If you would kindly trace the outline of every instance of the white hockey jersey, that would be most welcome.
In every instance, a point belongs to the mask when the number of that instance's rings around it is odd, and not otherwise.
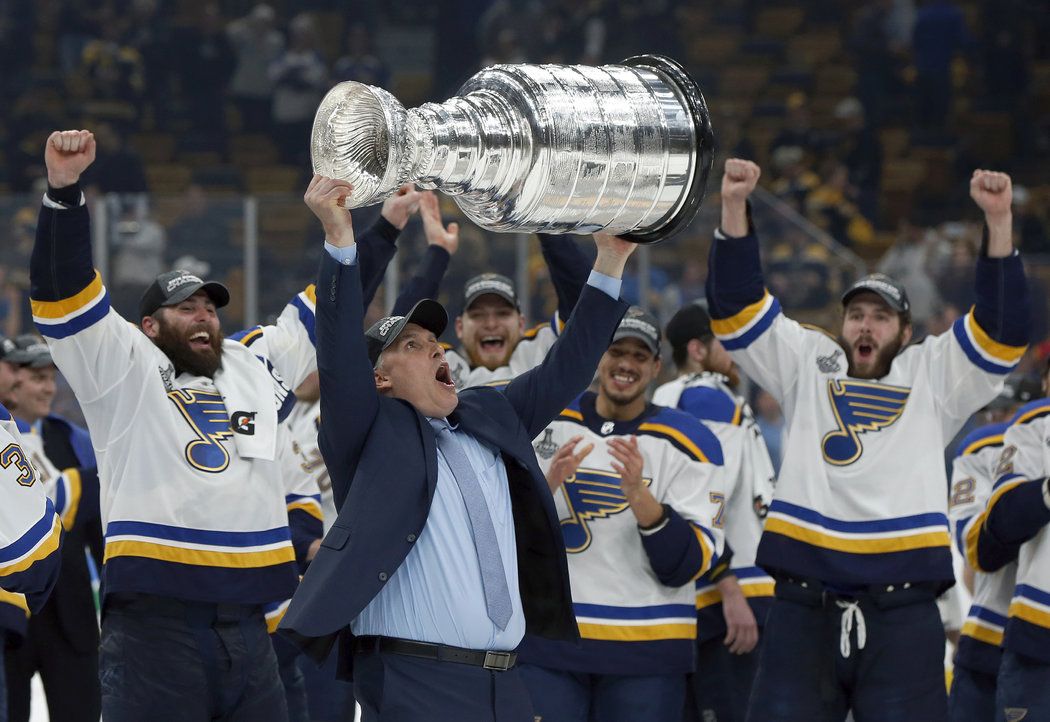
[[[576,450],[591,442],[595,446],[578,469],[554,495],[566,547],[574,608],[583,642],[581,646],[529,637],[521,650],[522,660],[544,666],[590,673],[625,674],[668,674],[692,671],[696,630],[695,579],[715,565],[722,551],[725,504],[721,448],[715,436],[697,420],[676,410],[650,405],[635,421],[615,422],[602,419],[595,410],[595,393],[584,393],[533,442],[541,468],[546,472],[555,451],[576,435],[584,436]],[[611,438],[636,436],[644,458],[643,478],[655,498],[671,510],[668,524],[649,534],[641,532],[623,494],[606,445]]]
[[[59,574],[62,523],[44,489],[10,413],[0,404],[0,522],[0,601],[16,606],[26,614],[42,607]]]
[[[287,306],[274,326],[257,327],[223,343],[223,367],[213,379],[175,373],[170,360],[137,328],[129,324],[110,307],[108,294],[97,272],[89,285],[71,297],[56,301],[32,300],[34,321],[51,348],[53,358],[74,391],[87,420],[99,467],[101,516],[105,538],[105,593],[140,592],[211,602],[264,603],[290,598],[298,579],[278,455],[278,421],[288,414],[294,397],[288,392],[316,367],[313,334],[314,291],[311,285]]]
[[[544,359],[556,340],[562,324],[555,315],[550,321],[526,330],[510,357],[508,364],[494,370],[490,370],[483,366],[472,367],[469,359],[458,348],[447,347],[445,355],[456,387],[461,390],[473,386],[492,385],[499,386],[507,383],[517,376],[538,366]]]
[[[997,476],[995,487],[984,513],[975,520],[970,535],[971,544],[975,547],[981,542],[978,538],[990,515],[1008,513],[1003,520],[1013,533],[1028,538],[1020,547],[1017,557],[1016,583],[1010,603],[1003,643],[1004,648],[1050,664],[1050,527],[1050,502],[1044,490],[1044,478],[1050,475],[1050,399],[1041,399],[1025,405],[1013,418],[1005,434],[1003,452],[996,470]]]
[[[292,453],[288,457],[289,466],[285,475],[303,475],[312,480],[315,491],[319,496],[321,513],[324,525],[324,533],[328,532],[337,515],[330,478],[319,448],[317,438],[320,420],[320,401],[306,402],[299,401],[295,405],[286,422],[290,432]]]
[[[1004,443],[1004,436],[1008,423],[986,425],[973,431],[962,441],[953,463],[952,480],[949,502],[949,514],[957,547],[969,565],[977,569],[973,546],[967,543],[992,493],[996,470]],[[973,600],[962,627],[955,665],[992,675],[998,672],[1004,630],[1015,583],[1016,562],[1011,562],[995,572],[975,571]]]
[[[713,330],[742,370],[780,402],[786,421],[783,461],[757,556],[758,564],[773,573],[854,589],[870,585],[925,582],[946,587],[954,582],[947,514],[947,485],[942,451],[969,416],[993,398],[1026,349],[1024,276],[1019,257],[978,260],[975,286],[982,317],[1000,324],[995,330],[980,327],[973,308],[946,332],[905,348],[893,361],[887,376],[873,381],[848,377],[848,359],[835,337],[784,317],[778,301],[762,285],[757,237],[727,239],[718,232],[711,251],[708,297]],[[1008,305],[1010,283],[1018,283],[1019,312],[1010,318]],[[1021,345],[1007,345],[1003,338],[1017,339]]]
[[[765,516],[774,494],[775,471],[763,438],[747,401],[733,392],[723,375],[705,372],[684,375],[659,387],[653,395],[653,404],[679,409],[699,419],[716,435],[722,447],[726,490],[725,533],[726,543],[733,551],[730,567],[754,612],[759,624],[763,623],[774,594],[774,579],[754,563]],[[709,572],[697,581],[698,634],[701,641],[724,636],[725,626],[721,608],[721,595]]]

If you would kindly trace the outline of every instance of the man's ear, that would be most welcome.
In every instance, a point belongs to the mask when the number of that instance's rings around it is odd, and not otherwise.
[[[159,323],[157,319],[151,316],[146,316],[141,319],[140,327],[147,337],[154,339],[160,334]]]
[[[519,320],[519,333],[524,333],[525,329],[525,318],[523,314],[519,312],[518,316]]]
[[[902,347],[907,346],[911,339],[913,334],[913,328],[911,324],[907,324],[902,331]]]
[[[455,327],[455,331],[458,339],[462,340],[462,331],[463,327],[462,316],[457,316],[454,323]]]
[[[708,349],[706,344],[698,338],[694,338],[687,341],[687,352],[689,358],[698,364],[703,364],[708,354]]]
[[[374,369],[374,377],[377,391],[381,393],[386,393],[392,389],[392,383],[389,377],[384,374],[380,369]]]

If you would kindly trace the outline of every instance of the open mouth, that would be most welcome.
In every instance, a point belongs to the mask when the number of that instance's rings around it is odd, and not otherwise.
[[[499,336],[487,336],[480,339],[480,347],[483,352],[492,353],[502,352],[506,345],[506,342],[504,338]]]
[[[870,343],[862,342],[855,345],[856,357],[858,361],[869,361],[873,359],[875,354],[875,347]]]
[[[625,389],[631,387],[637,382],[639,378],[636,374],[623,372],[619,372],[612,374],[611,378],[615,386],[621,389]]]
[[[442,363],[438,368],[434,378],[444,386],[449,389],[454,389],[455,385],[451,375],[450,369],[447,363]]]
[[[211,348],[210,338],[209,333],[202,331],[192,334],[189,338],[189,346],[195,350],[202,350]]]

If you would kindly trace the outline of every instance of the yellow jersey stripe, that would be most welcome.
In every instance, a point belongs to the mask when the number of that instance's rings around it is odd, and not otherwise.
[[[61,519],[55,514],[52,523],[51,529],[31,553],[24,557],[6,566],[0,566],[0,577],[25,571],[38,561],[48,557],[59,548],[62,528]]]
[[[702,557],[701,566],[699,572],[690,580],[695,582],[698,578],[708,571],[710,567],[713,553],[710,543],[703,531],[698,527],[690,523],[690,527],[696,536],[701,549]]]
[[[655,433],[664,435],[674,439],[688,450],[700,461],[706,463],[710,463],[709,460],[696,444],[684,434],[673,427],[661,424],[646,422],[638,426],[638,431],[651,431]]]
[[[1027,346],[1010,346],[994,340],[978,324],[973,314],[973,307],[966,316],[965,322],[972,338],[978,347],[986,353],[1008,365],[1015,364],[1025,353]]]
[[[1002,631],[996,631],[980,625],[968,620],[964,625],[960,634],[994,646],[1000,646],[1004,635]]]
[[[287,511],[300,510],[304,511],[319,520],[323,522],[323,513],[318,503],[313,500],[300,500],[287,505]]]
[[[970,524],[965,536],[966,546],[966,559],[973,569],[980,571],[988,571],[981,567],[978,561],[977,549],[980,531],[984,524],[991,510],[1001,497],[1006,493],[1024,482],[1022,478],[1001,485],[991,496],[984,510],[980,512]]]
[[[568,408],[563,410],[560,414],[560,416],[571,418],[579,421],[583,421],[583,416],[581,412]]]
[[[1031,606],[1016,598],[1011,604],[1009,608],[1009,617],[1014,618],[1018,618],[1031,624],[1050,629],[1050,614],[1040,609]]]
[[[963,450],[962,455],[970,455],[989,445],[1001,444],[1004,440],[1004,434],[998,434],[979,439],[972,443]]]
[[[68,531],[73,529],[82,493],[82,481],[79,469],[75,468],[68,468],[63,473],[69,482],[69,497],[67,507],[62,519],[64,528]]]
[[[90,305],[92,301],[99,297],[103,290],[103,286],[100,273],[96,269],[94,278],[86,287],[73,296],[57,301],[49,301],[31,300],[32,316],[42,319],[59,319],[76,312]]]
[[[22,610],[28,619],[30,612],[25,595],[18,593],[10,592],[0,588],[0,603],[12,605]]]
[[[309,302],[315,306],[316,306],[316,291],[315,284],[309,284],[302,293]]]
[[[584,623],[578,623],[581,637],[585,639],[626,642],[683,639],[696,639],[696,624],[687,624],[629,625],[625,626],[604,624]]]
[[[746,307],[733,316],[726,319],[711,319],[711,327],[716,336],[727,336],[735,334],[750,325],[761,313],[769,302],[771,297],[767,289],[760,300]]]
[[[286,546],[277,549],[255,552],[237,552],[213,551],[170,546],[156,543],[130,540],[107,542],[105,551],[104,562],[116,557],[127,556],[148,558],[197,566],[232,568],[257,568],[295,562],[294,551],[290,543]]]
[[[871,539],[867,538],[850,539],[834,536],[812,529],[800,526],[780,518],[771,517],[766,520],[766,532],[779,534],[821,548],[850,553],[875,554],[915,550],[941,546],[949,546],[950,538],[947,531],[928,532],[897,537]]]

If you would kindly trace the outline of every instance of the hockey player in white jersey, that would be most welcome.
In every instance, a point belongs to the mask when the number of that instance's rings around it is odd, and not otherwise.
[[[1001,659],[1001,649],[1009,606],[1014,591],[1016,572],[1016,552],[1011,560],[998,559],[994,571],[982,571],[977,556],[977,546],[967,544],[967,538],[975,538],[974,526],[980,524],[981,516],[993,491],[997,469],[1010,419],[1024,398],[1040,396],[1038,385],[1033,390],[1026,380],[1019,379],[1006,385],[999,397],[990,404],[986,412],[992,422],[974,430],[961,441],[953,463],[949,502],[949,513],[953,539],[973,576],[973,598],[962,627],[954,662],[954,670],[949,698],[949,718],[951,722],[981,722],[996,719],[996,682]]]
[[[693,670],[696,629],[695,580],[718,564],[722,553],[725,506],[721,447],[713,433],[688,414],[647,403],[646,390],[659,373],[659,326],[652,316],[633,307],[622,321],[598,368],[598,393],[585,392],[535,440],[534,446],[554,495],[567,551],[573,602],[582,641],[581,646],[527,635],[518,655],[537,717],[552,722],[679,720],[684,705],[686,674]]]
[[[859,280],[843,295],[843,323],[837,337],[786,319],[778,302],[763,286],[758,240],[747,213],[747,198],[758,180],[759,168],[751,162],[729,159],[722,182],[722,224],[711,247],[707,291],[713,329],[743,371],[775,397],[784,410],[787,427],[784,458],[756,560],[776,577],[776,599],[767,619],[763,651],[748,717],[749,721],[843,720],[851,708],[858,719],[874,718],[928,722],[946,719],[947,709],[943,677],[944,636],[934,597],[954,582],[947,517],[947,490],[942,450],[972,413],[993,398],[1024,352],[1028,337],[1028,298],[1023,266],[1011,243],[1010,178],[1004,174],[976,170],[970,182],[971,196],[984,213],[987,238],[976,265],[976,305],[945,333],[912,346],[908,301],[902,285],[881,273]]]
[[[970,561],[978,570],[1000,573],[1016,557],[1016,580],[1010,595],[1002,641],[1003,652],[996,683],[996,720],[1050,719],[1050,557],[1050,434],[1050,399],[1043,398],[1025,405],[1014,416],[1005,432],[1002,453],[998,460],[995,484],[986,507],[961,529]]]
[[[114,312],[99,274],[92,268],[90,222],[77,179],[94,159],[94,138],[87,130],[52,133],[45,151],[49,187],[40,216],[30,269],[33,318],[83,409],[98,457],[105,542],[104,597],[100,659],[103,717],[109,722],[155,719],[202,720],[225,716],[257,720],[284,720],[287,712],[262,606],[290,598],[297,584],[297,564],[308,547],[289,521],[311,515],[289,513],[277,458],[278,425],[293,405],[289,390],[315,369],[313,286],[296,295],[273,326],[258,327],[235,339],[223,339],[216,311],[230,299],[225,287],[177,270],[159,276],[144,293],[135,326]],[[308,206],[333,189],[316,177],[305,196]]]
[[[53,504],[46,494],[20,438],[14,419],[6,408],[0,404],[0,601],[27,616],[43,606],[58,577],[61,560],[62,524]],[[0,703],[4,719],[7,711],[6,675],[0,674]],[[4,668],[5,645],[0,644],[0,673]]]
[[[679,377],[655,390],[652,403],[684,411],[701,420],[717,436],[723,450],[726,493],[726,546],[733,551],[731,557],[697,581],[698,634],[697,639],[697,672],[689,677],[689,699],[685,720],[717,720],[721,722],[743,722],[758,661],[760,632],[773,599],[774,580],[754,562],[765,514],[772,499],[775,477],[772,462],[747,400],[733,392],[740,379],[730,356],[713,334],[705,300],[698,300],[684,306],[668,322],[666,334]]]

